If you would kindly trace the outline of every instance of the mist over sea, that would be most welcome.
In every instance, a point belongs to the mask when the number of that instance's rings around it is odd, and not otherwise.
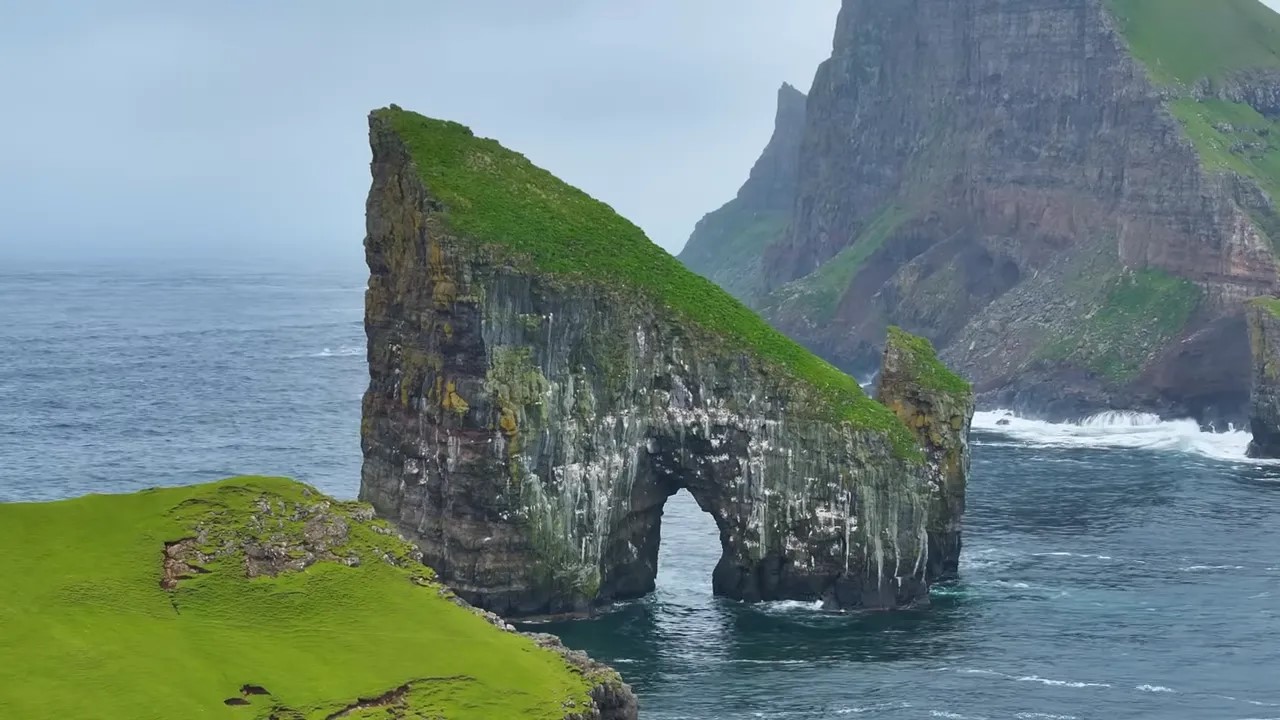
[[[715,526],[684,493],[670,500],[665,517],[658,593],[593,620],[543,626],[620,670],[640,694],[644,718],[872,718],[1211,719],[1280,718],[1280,466],[1244,460],[1245,433],[1203,434],[1194,424],[1119,413],[1075,425],[1054,425],[981,413],[976,419],[960,582],[938,589],[931,608],[890,614],[834,615],[797,602],[752,606],[712,598],[709,578],[719,552]],[[362,308],[365,277],[359,266],[329,272],[99,265],[0,268],[0,501],[31,501],[199,482],[242,473],[291,475],[342,498],[358,491],[360,396],[366,384]]]

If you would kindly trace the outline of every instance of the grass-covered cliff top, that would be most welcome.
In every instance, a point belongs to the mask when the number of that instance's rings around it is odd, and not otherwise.
[[[240,478],[208,485],[35,504],[0,504],[0,705],[6,718],[132,720],[194,718],[309,720],[386,717],[563,719],[569,699],[582,709],[591,683],[558,655],[521,636],[501,631],[443,596],[424,565],[411,561],[413,549],[361,504],[333,502],[301,484],[282,479]]]
[[[967,393],[972,390],[969,383],[946,367],[938,358],[935,349],[927,339],[913,335],[895,326],[888,328],[887,347],[889,352],[898,352],[907,360],[908,366],[902,369],[907,371],[911,380],[924,388],[949,393]]]
[[[1105,0],[1136,57],[1145,64],[1154,80],[1161,83],[1191,85],[1203,78],[1217,80],[1236,71],[1263,68],[1280,69],[1280,16],[1258,0]]]
[[[1251,304],[1268,312],[1273,316],[1280,319],[1280,298],[1268,296],[1256,298],[1251,301]]]
[[[511,250],[541,272],[640,292],[683,317],[772,363],[815,388],[829,406],[818,411],[863,427],[889,432],[900,454],[917,455],[910,433],[889,410],[865,395],[856,381],[781,334],[722,289],[693,272],[647,238],[643,231],[604,203],[567,184],[492,139],[478,138],[464,125],[425,117],[393,106],[375,111],[374,117],[389,123],[408,149],[429,192],[445,206],[444,219],[454,232],[473,240]]]

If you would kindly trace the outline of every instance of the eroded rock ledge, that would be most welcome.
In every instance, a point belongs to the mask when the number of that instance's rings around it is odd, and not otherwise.
[[[453,125],[391,108],[370,116],[373,183],[368,202],[367,260],[371,271],[366,307],[371,383],[364,399],[362,497],[416,541],[429,563],[466,601],[513,616],[583,612],[612,601],[643,595],[654,588],[663,503],[684,488],[718,524],[723,553],[712,578],[716,594],[751,601],[778,599],[821,600],[831,608],[895,608],[927,600],[929,582],[956,562],[959,523],[968,450],[965,437],[973,401],[967,387],[939,365],[904,371],[885,393],[898,403],[897,414],[866,398],[847,376],[838,388],[811,377],[830,378],[830,367],[763,327],[735,337],[674,309],[693,291],[734,314],[743,308],[662,253],[641,254],[644,270],[660,274],[667,296],[602,273],[557,271],[526,238],[478,236],[478,227],[517,233],[574,226],[557,212],[586,197],[529,165],[526,159]],[[943,372],[962,387],[945,409],[961,415],[906,428],[935,407],[906,388],[916,375]],[[510,184],[510,172],[522,178],[506,199],[492,191]],[[772,343],[770,353],[756,352],[754,343]]]

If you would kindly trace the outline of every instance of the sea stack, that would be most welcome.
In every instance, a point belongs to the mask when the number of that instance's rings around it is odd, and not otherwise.
[[[1280,299],[1268,297],[1252,300],[1247,309],[1247,320],[1252,360],[1252,380],[1250,425],[1252,440],[1248,449],[1248,456],[1256,458],[1280,458]]]
[[[364,399],[362,497],[418,544],[426,562],[466,600],[492,611],[515,616],[587,612],[608,602],[642,595],[654,589],[663,503],[684,488],[717,523],[723,553],[712,578],[716,594],[741,600],[818,599],[831,608],[897,608],[927,601],[930,575],[933,527],[959,527],[959,518],[938,520],[938,488],[963,495],[963,477],[939,485],[936,453],[892,410],[866,396],[854,380],[781,335],[727,293],[689,271],[612,210],[493,141],[479,138],[462,126],[390,107],[370,114],[373,182],[368,201],[366,252],[371,274],[365,305],[371,382]],[[949,414],[928,427],[951,426]]]

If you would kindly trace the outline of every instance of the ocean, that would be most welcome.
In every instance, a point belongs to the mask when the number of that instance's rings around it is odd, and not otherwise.
[[[643,719],[1013,718],[1046,720],[1143,718],[1202,720],[1280,717],[1280,466],[1244,459],[1245,433],[1203,433],[1193,424],[1117,412],[1076,425],[1054,425],[981,413],[976,419],[960,581],[937,589],[931,607],[897,613],[829,614],[805,603],[744,604],[712,598],[710,576],[719,552],[714,523],[682,492],[666,506],[657,593],[591,620],[538,626],[619,669],[640,695]],[[245,473],[294,476],[341,498],[358,492],[360,399],[365,383],[362,270],[264,272],[255,268],[68,266],[0,269],[0,501],[31,501],[199,482]]]

